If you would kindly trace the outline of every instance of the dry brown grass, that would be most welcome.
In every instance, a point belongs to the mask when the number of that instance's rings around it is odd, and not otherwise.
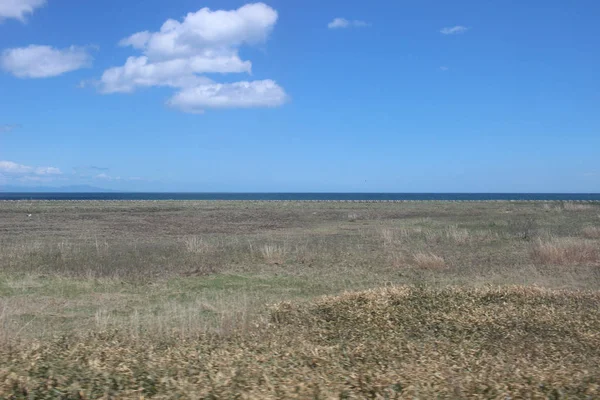
[[[413,258],[414,264],[420,268],[427,269],[441,269],[446,268],[446,264],[445,259],[441,257],[434,254],[430,252],[419,252],[414,254],[413,253]]]
[[[600,227],[590,226],[583,228],[582,232],[583,234],[586,238],[595,239],[600,238]]]
[[[564,210],[571,211],[585,211],[592,210],[593,206],[589,204],[584,204],[573,202],[564,202],[563,205]]]
[[[465,229],[461,229],[454,225],[453,225],[446,228],[444,232],[446,238],[457,244],[465,244],[469,242],[471,238],[469,231]]]
[[[546,212],[538,203],[411,203],[383,204],[222,202],[0,202],[0,398],[141,398],[291,398],[598,398],[599,301],[598,240],[586,230],[598,220],[598,206],[587,204],[557,213]],[[558,291],[523,287],[494,289],[489,286],[513,284],[590,290],[594,292]],[[403,287],[337,294],[391,285]],[[266,305],[285,301],[269,313]],[[466,288],[445,289],[450,284]],[[24,211],[35,217],[23,218]]]
[[[356,213],[349,213],[347,219],[348,217],[348,221],[352,222],[356,222],[360,217],[360,215]]]
[[[396,239],[396,234],[394,230],[389,228],[384,228],[379,230],[381,236],[383,240],[384,247],[388,247],[393,245]]]
[[[265,262],[269,264],[273,264],[277,265],[284,264],[286,260],[286,257],[289,251],[285,245],[275,244],[270,244],[260,245],[259,251]]]
[[[188,252],[196,254],[204,254],[210,251],[214,247],[201,237],[197,236],[187,236],[182,239],[183,244]]]
[[[409,287],[394,287],[321,298],[304,305],[286,302],[271,308],[270,323],[224,337],[201,333],[193,338],[175,336],[163,342],[107,330],[26,345],[0,346],[0,398],[86,399],[91,398],[197,398],[296,399],[431,398],[455,399],[466,398],[505,399],[509,398],[592,399],[600,397],[600,296],[597,292],[553,291],[537,288],[469,289],[451,288],[437,290]]]
[[[425,228],[420,226],[406,227],[402,227],[398,229],[384,228],[378,229],[383,240],[384,246],[388,247],[396,243],[406,243],[412,241],[423,241],[431,245],[447,243],[455,245],[465,245],[477,243],[488,242],[499,239],[498,233],[483,229],[471,230],[464,228],[460,228],[456,225],[450,225],[445,227]]]
[[[214,331],[221,331],[221,320],[236,320],[225,315],[227,310],[243,310],[248,315],[257,316],[267,302],[289,299],[308,299],[316,295],[373,287],[389,283],[434,285],[535,284],[548,287],[599,288],[600,280],[596,263],[585,262],[569,268],[534,261],[531,254],[532,240],[542,235],[566,237],[593,225],[598,219],[597,205],[577,212],[546,213],[539,203],[443,203],[363,204],[324,203],[90,202],[0,202],[0,297],[9,300],[20,299],[4,312],[5,333],[28,324],[19,336],[43,337],[96,326],[95,315],[102,317],[105,311],[111,326],[128,325],[136,312],[148,331],[167,331],[151,327],[169,320],[168,313],[182,317],[172,323],[180,325],[190,305],[198,301],[215,309],[202,308],[194,325]],[[348,222],[348,214],[361,215],[357,223]],[[170,302],[180,305],[169,311],[162,305]],[[238,292],[247,295],[248,303],[237,297]],[[33,218],[23,218],[24,211],[34,214]],[[38,304],[50,304],[40,313]]]
[[[531,255],[534,261],[539,264],[562,265],[574,265],[590,263],[596,263],[600,261],[600,249],[596,242],[575,238],[551,238],[546,240],[538,239],[532,246],[531,251]]]

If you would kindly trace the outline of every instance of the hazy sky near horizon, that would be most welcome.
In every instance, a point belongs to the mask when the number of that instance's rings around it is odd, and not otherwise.
[[[224,0],[87,0],[0,0],[0,185],[55,186],[86,184],[109,189],[155,191],[278,191],[423,192],[600,192],[600,2],[593,0],[539,0],[521,1],[457,0],[441,1],[275,0],[258,3]]]

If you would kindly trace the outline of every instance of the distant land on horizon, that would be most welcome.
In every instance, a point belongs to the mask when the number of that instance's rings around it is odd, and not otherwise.
[[[0,192],[7,193],[97,193],[101,192],[112,193],[119,192],[114,190],[96,187],[89,185],[70,185],[57,187],[49,186],[26,186],[4,185],[0,185]]]
[[[351,192],[321,191],[296,191],[292,192],[288,191],[275,192],[257,191],[193,191],[154,191],[118,190],[103,188],[82,184],[80,185],[48,186],[29,186],[7,185],[0,185],[0,193],[8,194],[11,193],[46,193],[50,194],[55,193],[70,193],[74,194],[81,193],[131,194],[129,195],[158,194],[203,195],[213,195],[217,194],[232,195],[317,195],[340,195],[344,196],[351,195],[397,195],[415,196],[424,195],[432,195],[436,196],[453,195],[524,195],[532,195],[536,196],[551,195],[590,195],[595,196],[600,195],[598,192],[530,192],[363,192],[355,191]]]
[[[579,193],[573,192],[462,192],[336,192],[310,191],[306,192],[298,191],[293,192],[285,191],[281,192],[243,191],[236,192],[228,191],[173,191],[125,190],[119,190],[103,188],[95,186],[82,184],[83,185],[45,186],[30,186],[8,185],[0,185],[0,193],[8,194],[11,193],[46,193],[50,194],[55,193],[70,193],[127,194],[132,195],[155,194],[204,195],[202,196],[219,195],[270,195],[291,196],[298,195],[302,196],[311,195],[317,195],[318,197],[330,195],[339,195],[343,197],[354,195],[367,196],[372,195],[381,196],[379,195],[419,197],[424,195],[438,197],[438,196],[489,195],[495,196],[512,195],[531,195],[535,196],[554,195],[585,195],[598,196],[600,193],[596,192],[583,192]]]
[[[39,187],[34,192],[34,187],[4,187],[0,192],[0,200],[227,200],[238,201],[242,200],[259,201],[374,201],[485,201],[493,200],[526,201],[591,201],[600,202],[600,193],[581,193],[577,194],[561,193],[429,193],[291,193],[261,193],[253,192],[240,193],[178,192],[106,192],[101,189],[90,186],[64,186],[59,188]],[[16,190],[21,189],[20,191],[6,191],[6,189]],[[23,188],[29,190],[24,192]]]

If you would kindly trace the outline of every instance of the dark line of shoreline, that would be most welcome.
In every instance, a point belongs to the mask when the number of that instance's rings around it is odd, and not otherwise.
[[[398,200],[343,200],[335,199],[331,200],[319,199],[297,199],[293,200],[285,199],[238,199],[234,200],[228,199],[0,199],[0,203],[5,202],[217,202],[240,203],[282,202],[287,203],[419,203],[423,202],[432,203],[438,202],[445,203],[461,203],[465,202],[470,203],[520,203],[520,202],[533,203],[600,203],[600,200],[570,200],[550,199],[546,200],[542,199],[477,199],[469,200],[463,199],[459,200],[447,199],[428,199],[412,200],[408,199]]]

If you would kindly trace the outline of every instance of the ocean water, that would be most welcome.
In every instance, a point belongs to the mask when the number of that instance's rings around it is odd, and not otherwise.
[[[600,201],[600,193],[125,193],[113,192],[91,193],[22,193],[0,192],[0,200],[232,200],[311,201],[388,201],[425,200],[466,201],[498,200],[529,201],[533,200],[544,201]]]

